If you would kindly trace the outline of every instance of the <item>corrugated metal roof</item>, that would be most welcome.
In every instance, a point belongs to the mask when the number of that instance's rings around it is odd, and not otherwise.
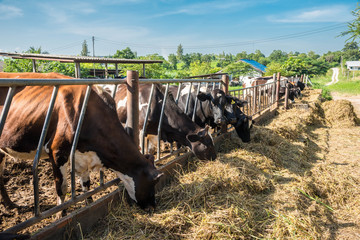
[[[10,57],[16,59],[27,59],[44,60],[64,62],[68,62],[89,63],[111,63],[116,64],[114,63],[133,64],[142,64],[161,63],[164,61],[160,60],[151,60],[129,59],[110,58],[100,57],[77,56],[63,55],[40,54],[28,53],[14,53],[0,52],[0,56]]]
[[[259,63],[254,60],[246,59],[240,59],[240,61],[250,64],[254,69],[261,72],[265,72],[266,70],[266,66],[263,65]]]

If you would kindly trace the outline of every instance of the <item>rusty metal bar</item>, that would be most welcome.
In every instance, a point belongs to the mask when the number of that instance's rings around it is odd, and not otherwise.
[[[189,104],[192,88],[192,86],[193,82],[190,82],[190,85],[188,93],[186,102],[185,111],[184,111],[186,115],[187,113]]]
[[[0,136],[1,136],[5,123],[10,107],[14,94],[15,93],[16,87],[9,87],[7,95],[5,101],[3,109],[1,113],[0,120]]]
[[[161,130],[164,114],[166,102],[168,94],[170,84],[168,83],[166,86],[163,102],[161,112],[158,126],[158,130],[157,135],[158,133],[157,146],[157,160],[161,159],[160,158],[160,146],[161,134]]]
[[[226,94],[230,93],[228,92],[229,88],[228,90],[229,81],[229,77],[226,73],[226,75],[222,75],[222,81],[223,85],[222,87],[225,94]]]
[[[197,97],[200,91],[201,83],[200,84],[199,82],[197,91],[194,105],[194,109],[192,119],[193,122],[195,122],[196,112],[197,107],[198,103],[198,99]]]
[[[285,101],[284,106],[286,111],[288,109],[288,105],[289,91],[289,83],[286,82],[285,87]]]
[[[59,86],[54,86],[54,87],[50,101],[50,102],[46,116],[38,144],[35,157],[33,162],[32,173],[33,171],[33,176],[34,198],[34,212],[35,216],[39,216],[40,214],[39,199],[39,188],[38,169],[39,159],[40,159],[43,148],[44,143],[47,132],[51,118],[54,107],[58,92]]]
[[[152,85],[149,98],[148,101],[148,105],[146,113],[142,130],[141,135],[141,145],[140,143],[142,154],[144,154],[145,150],[145,144],[146,130],[148,119],[150,113],[151,107],[151,103],[153,98],[153,94],[155,86],[153,83]]]
[[[127,114],[126,129],[128,133],[132,138],[137,147],[138,145],[139,147],[139,76],[137,71],[127,71]]]
[[[77,126],[72,144],[72,146],[70,154],[71,174],[71,190],[72,198],[75,198],[76,194],[75,190],[76,186],[75,177],[75,153],[77,146],[81,129],[83,122],[87,106],[91,91],[91,85],[88,85],[86,91],[83,102],[77,125]]]

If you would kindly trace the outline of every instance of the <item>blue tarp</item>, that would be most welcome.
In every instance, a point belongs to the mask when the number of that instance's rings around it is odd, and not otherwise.
[[[266,66],[263,65],[259,63],[254,60],[244,59],[240,59],[240,61],[250,64],[253,68],[259,71],[264,72],[266,71]]]

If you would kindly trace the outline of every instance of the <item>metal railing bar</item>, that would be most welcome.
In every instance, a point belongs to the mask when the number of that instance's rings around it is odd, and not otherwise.
[[[172,83],[178,83],[176,82],[185,83],[190,82],[194,83],[205,82],[213,82],[217,83],[217,82],[221,83],[221,80],[219,79],[140,79],[139,82],[139,84],[144,83],[142,84],[159,83],[163,84]]]
[[[145,144],[146,130],[148,119],[150,113],[152,98],[153,98],[153,94],[155,86],[153,83],[152,85],[149,98],[148,101],[148,105],[146,113],[142,130],[141,135],[141,143],[140,143],[142,154],[144,154],[145,150]]]
[[[162,161],[171,157],[177,154],[184,152],[186,152],[186,148],[184,147],[181,148],[174,151],[172,152],[174,153],[169,154],[164,156],[159,159],[155,160],[155,163]]]
[[[75,190],[75,186],[76,182],[75,181],[75,153],[80,133],[86,110],[91,91],[91,85],[88,85],[86,91],[83,102],[82,107],[79,118],[76,130],[74,137],[70,154],[71,174],[71,188],[72,198],[75,198],[76,195]]]
[[[34,213],[36,217],[40,214],[39,199],[39,188],[38,169],[39,159],[40,159],[43,148],[44,143],[47,132],[52,114],[57,96],[58,92],[59,86],[54,86],[50,101],[50,102],[46,116],[43,126],[42,130],[38,144],[35,157],[33,162],[32,173],[33,171],[33,176],[34,198]]]
[[[169,83],[166,85],[166,89],[165,92],[162,106],[161,113],[158,126],[158,131],[157,148],[157,159],[160,159],[160,148],[161,132],[161,128],[164,116],[165,107],[168,94],[170,84]]]
[[[17,86],[42,86],[69,85],[83,85],[104,84],[122,84],[127,82],[125,80],[113,79],[8,79],[0,78],[0,87]]]
[[[10,107],[10,105],[14,95],[16,87],[9,87],[7,95],[5,101],[3,109],[1,113],[0,120],[0,136],[1,136],[5,123]]]
[[[200,84],[199,82],[197,91],[194,105],[194,109],[192,119],[193,122],[195,122],[196,112],[197,107],[198,103],[198,99],[197,97],[200,91],[201,83]]]
[[[46,211],[42,212],[39,216],[33,217],[10,228],[9,228],[3,232],[7,233],[16,233],[34,224],[39,222],[44,219],[58,212],[68,208],[72,205],[78,202],[82,201],[91,196],[103,190],[119,183],[121,179],[117,178],[106,183],[102,186],[100,186],[91,191],[89,191],[69,200],[64,203],[60,205],[58,205]]]
[[[177,105],[179,100],[181,90],[182,82],[180,82],[178,88],[175,102]]]
[[[190,82],[190,85],[187,97],[185,108],[184,113],[187,114],[190,100],[190,98],[192,90],[192,86],[193,82]]]

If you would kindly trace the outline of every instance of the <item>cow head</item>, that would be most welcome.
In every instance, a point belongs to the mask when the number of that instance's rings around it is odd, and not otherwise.
[[[154,165],[154,156],[150,155],[145,155],[145,161],[148,163],[140,169],[135,172],[131,173],[128,175],[117,172],[119,177],[122,181],[127,191],[128,195],[132,201],[136,202],[139,207],[146,210],[152,208],[154,209],[156,207],[155,194],[155,185],[159,180],[163,173],[157,170]]]
[[[250,131],[252,127],[253,122],[251,118],[240,111],[242,113],[238,115],[238,120],[235,126],[235,129],[239,137],[240,137],[243,142],[250,142]]]
[[[211,91],[211,93],[206,93],[200,92],[197,96],[198,99],[202,102],[208,101],[209,103],[209,114],[213,119],[214,123],[219,126],[223,125],[226,121],[225,117],[224,116],[225,105],[227,104],[227,101],[225,93],[221,90],[220,89],[216,89]]]
[[[228,124],[236,124],[238,120],[237,112],[241,110],[236,110],[240,107],[244,107],[248,102],[244,100],[237,99],[236,97],[230,96],[226,96],[228,104],[226,104],[224,114]]]
[[[209,130],[209,126],[207,126],[203,129],[202,129],[196,133],[188,134],[186,137],[190,144],[192,152],[201,160],[215,160],[217,156],[216,153],[212,137],[210,133],[208,132]]]

